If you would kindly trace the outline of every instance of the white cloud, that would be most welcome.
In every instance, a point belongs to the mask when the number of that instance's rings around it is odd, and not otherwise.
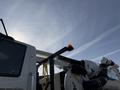
[[[120,29],[120,25],[118,25],[114,27],[109,30],[108,29],[105,33],[104,31],[103,34],[102,34],[96,38],[82,46],[81,46],[77,49],[73,51],[73,54],[72,52],[69,56],[68,54],[68,57],[71,57],[75,55],[84,51],[89,48],[93,45],[100,41],[101,40],[114,32]]]
[[[96,61],[97,60],[98,61],[103,57],[109,56],[117,53],[120,52],[120,49],[116,49],[118,50],[115,50],[111,52],[105,54],[95,58],[91,59],[92,60]]]

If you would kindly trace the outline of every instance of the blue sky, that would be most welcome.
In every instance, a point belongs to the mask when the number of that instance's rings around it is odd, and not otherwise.
[[[56,51],[70,43],[75,47],[74,51],[65,53],[64,55],[71,58],[78,60],[84,59],[88,59],[93,60],[97,62],[101,59],[101,57],[105,56],[111,59],[115,62],[119,64],[120,64],[119,60],[120,58],[120,1],[118,0],[0,0],[0,18],[3,18],[4,21],[9,35],[14,37],[15,39],[32,45],[36,47],[37,49],[50,52],[56,52]],[[3,32],[2,26],[1,28],[0,26],[0,31]]]

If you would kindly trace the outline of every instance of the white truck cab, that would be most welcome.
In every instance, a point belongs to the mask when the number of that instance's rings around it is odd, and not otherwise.
[[[14,40],[10,40],[5,38],[6,37],[0,37],[0,90],[36,90],[36,49],[32,46],[22,43],[18,42]]]

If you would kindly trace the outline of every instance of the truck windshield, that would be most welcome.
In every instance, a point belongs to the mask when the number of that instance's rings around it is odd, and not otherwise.
[[[5,40],[0,40],[0,76],[14,77],[18,77],[20,75],[22,68],[22,66],[24,59],[26,48],[26,46],[25,45],[19,44],[13,41]]]

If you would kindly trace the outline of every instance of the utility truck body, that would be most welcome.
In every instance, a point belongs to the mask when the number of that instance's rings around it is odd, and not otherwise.
[[[52,54],[45,52],[37,50],[36,49],[36,48],[30,45],[20,42],[19,42],[15,40],[11,37],[4,35],[0,33],[0,90],[43,90],[42,84],[45,82],[42,83],[42,78],[39,77],[38,70],[39,66],[45,63],[50,59],[50,75],[48,76],[49,80],[49,82],[48,86],[49,90],[51,87],[52,86],[53,88],[53,89],[50,90],[55,90],[54,87],[58,90],[60,90],[60,88],[58,89],[58,88],[60,81],[59,74],[54,76],[54,62],[53,58],[70,49],[67,48],[69,47],[65,47],[59,51],[54,54]],[[43,78],[45,77],[43,76],[42,76]],[[40,87],[39,89],[37,88]],[[52,79],[52,83],[51,81]],[[55,85],[54,84],[55,81]]]
[[[36,50],[35,47],[21,42],[19,42],[10,37],[4,35],[0,33],[0,90],[64,90],[64,80],[65,74],[64,70],[68,68],[72,63],[78,63],[80,62],[69,58],[67,58],[59,55],[62,53],[66,51],[70,51],[72,49],[68,49],[68,47],[65,47],[53,54],[47,52]],[[38,76],[38,70],[39,66],[45,63],[48,62],[47,66],[49,63],[50,67],[49,72],[50,70],[50,75],[44,76]],[[120,80],[115,80],[113,81],[109,80],[107,84],[104,87],[109,90],[112,90],[112,86],[113,88],[116,84],[117,89],[115,90],[120,90],[120,85],[119,87]],[[63,72],[62,72],[55,74],[54,71],[54,64],[58,65],[58,67],[63,69]],[[119,74],[115,72],[114,75],[117,74],[117,75]],[[91,65],[92,67],[92,62]],[[47,80],[46,78],[47,76]],[[53,62],[50,62],[51,61]]]
[[[69,51],[73,50],[73,47],[70,45],[61,49],[55,53],[53,54],[46,52],[38,50],[33,46],[17,41],[8,35],[4,23],[2,19],[0,19],[1,22],[5,31],[6,35],[0,33],[0,90],[64,90],[64,82],[69,82],[64,80],[65,76],[67,70],[71,68],[70,67],[73,63],[76,64],[80,62],[81,61],[79,61],[61,56],[60,54],[64,53],[65,51]],[[110,80],[109,80],[105,86],[104,85],[105,90],[120,90],[120,74],[118,69],[116,68],[114,68],[109,71],[113,73],[113,75],[107,75],[110,76],[115,77],[115,79],[114,81]],[[61,69],[62,67],[63,71],[56,74],[55,75],[54,69],[54,65],[56,65]],[[46,75],[44,72],[44,75],[40,76],[39,75],[39,68],[41,65],[45,66],[45,68],[40,70],[46,71]],[[90,61],[91,63],[89,67],[93,67],[95,65],[94,62]],[[49,69],[47,67],[49,64]],[[48,76],[48,72],[49,70],[49,75]],[[116,80],[116,78],[117,78],[119,79]]]

